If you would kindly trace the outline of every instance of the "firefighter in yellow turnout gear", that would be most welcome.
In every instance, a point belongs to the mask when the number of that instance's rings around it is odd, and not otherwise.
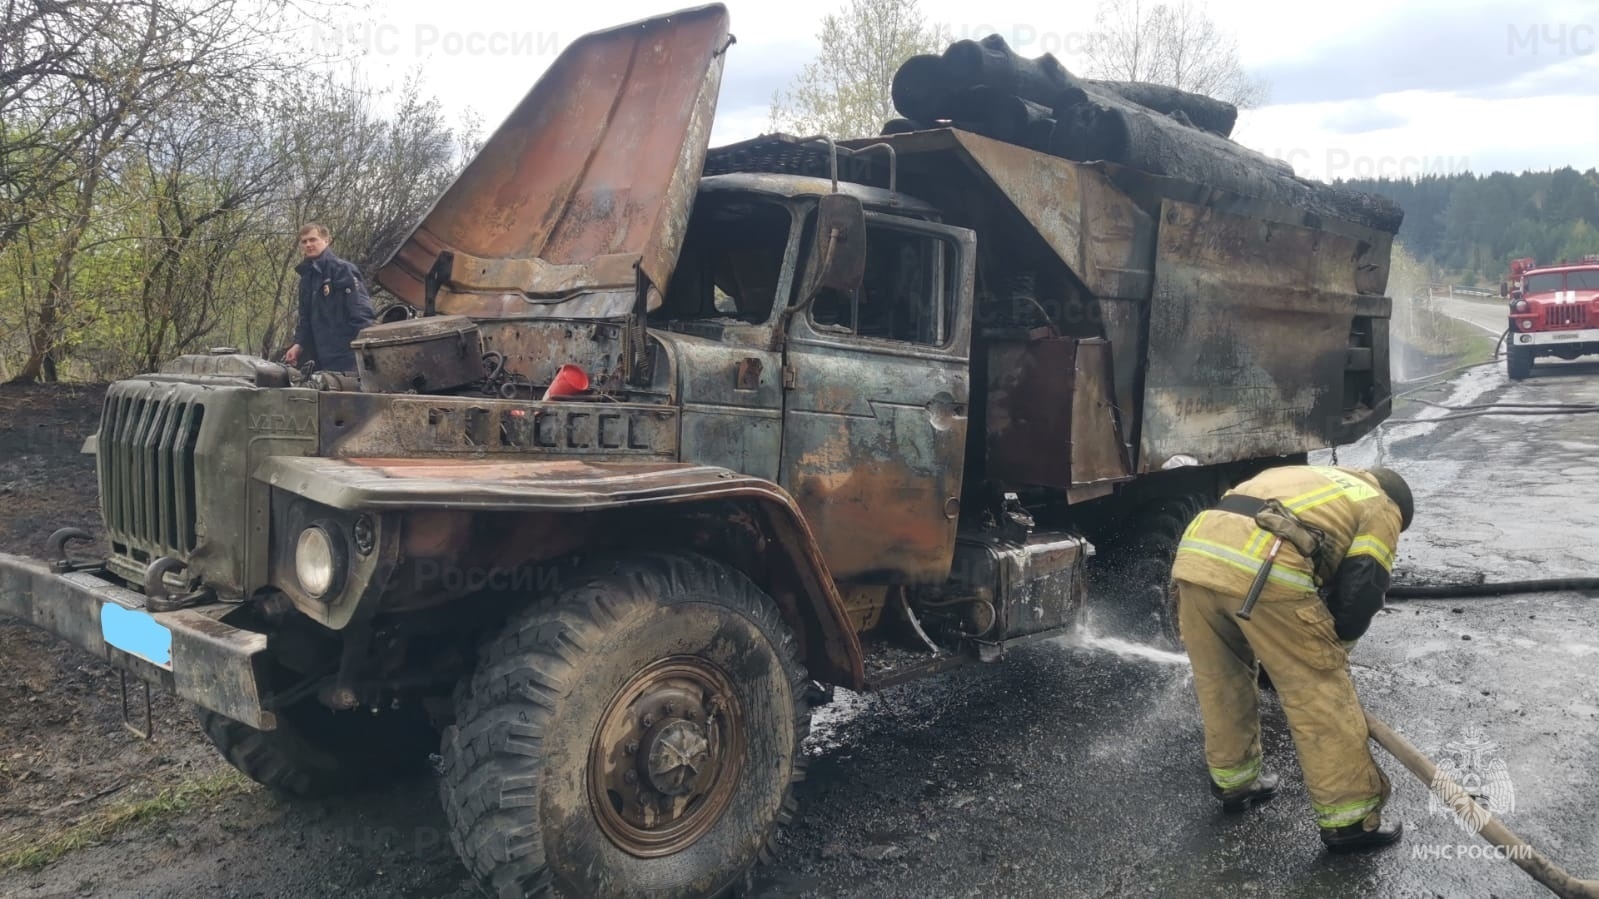
[[[1271,797],[1278,779],[1263,770],[1258,711],[1258,664],[1264,664],[1284,707],[1324,845],[1337,852],[1397,843],[1403,825],[1380,817],[1390,787],[1368,749],[1368,733],[1348,668],[1348,652],[1383,605],[1398,537],[1413,517],[1413,500],[1406,481],[1392,470],[1291,466],[1270,469],[1236,486],[1213,508],[1198,515],[1184,534],[1174,564],[1182,637],[1193,666],[1213,792],[1231,812]],[[1308,558],[1290,539],[1282,540],[1259,599],[1247,621],[1236,614],[1279,535],[1259,527],[1256,516],[1273,499],[1270,509],[1287,512],[1315,541]]]

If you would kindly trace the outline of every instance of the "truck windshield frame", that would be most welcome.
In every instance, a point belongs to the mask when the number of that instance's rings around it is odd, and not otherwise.
[[[1599,291],[1599,267],[1592,267],[1533,273],[1525,276],[1522,292],[1524,296],[1551,294],[1566,291]]]
[[[1576,269],[1567,271],[1566,290],[1572,290],[1599,291],[1599,267]]]
[[[701,196],[696,202],[674,273],[660,307],[651,313],[651,319],[660,322],[712,321],[727,324],[758,325],[770,323],[779,304],[777,298],[789,296],[795,270],[797,213],[791,204],[752,193],[720,194]]]

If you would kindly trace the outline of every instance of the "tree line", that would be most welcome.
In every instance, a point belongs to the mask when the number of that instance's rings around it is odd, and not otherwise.
[[[1440,269],[1460,275],[1468,281],[1497,285],[1507,273],[1510,259],[1533,257],[1541,265],[1599,253],[1599,169],[1580,171],[1570,166],[1547,171],[1514,173],[1429,175],[1408,179],[1362,179],[1339,182],[1346,186],[1390,197],[1406,211],[1399,236],[1411,252]]]
[[[452,122],[437,99],[423,95],[415,78],[381,89],[335,72],[352,61],[322,57],[312,69],[284,40],[284,22],[314,15],[294,0],[55,0],[0,3],[0,380],[108,379],[157,368],[166,358],[224,343],[267,356],[281,350],[293,336],[297,228],[305,221],[318,220],[333,230],[335,251],[371,272],[404,236],[475,148],[478,127],[470,118]],[[323,5],[315,12],[334,16],[341,7]]]

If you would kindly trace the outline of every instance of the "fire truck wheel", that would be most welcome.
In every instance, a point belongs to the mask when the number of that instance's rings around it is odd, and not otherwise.
[[[437,736],[419,707],[375,716],[361,710],[335,712],[308,700],[279,713],[277,729],[262,731],[207,710],[196,710],[202,729],[228,762],[251,779],[279,793],[295,798],[311,798],[356,792],[426,771],[428,756],[437,745]]]
[[[764,858],[795,807],[791,785],[803,775],[802,741],[809,729],[806,677],[793,639],[772,601],[742,573],[694,554],[648,553],[597,557],[566,577],[554,595],[516,614],[481,648],[476,669],[456,691],[456,722],[444,732],[441,795],[453,842],[467,866],[489,892],[499,895],[714,896],[745,883],[754,864]]]
[[[1521,380],[1530,376],[1533,368],[1533,358],[1531,350],[1512,346],[1506,349],[1506,364],[1508,377],[1512,380]]]

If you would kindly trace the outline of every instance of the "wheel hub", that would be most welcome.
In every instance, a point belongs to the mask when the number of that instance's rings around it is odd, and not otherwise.
[[[668,796],[679,796],[693,792],[698,783],[700,772],[715,762],[710,756],[710,745],[703,728],[691,720],[673,719],[654,728],[644,750],[647,758],[646,771],[650,785],[657,791]]]
[[[680,851],[708,832],[724,812],[733,796],[744,754],[742,710],[730,678],[714,663],[696,656],[677,656],[651,663],[622,686],[603,712],[592,744],[588,775],[590,800],[602,830],[621,849],[638,857],[658,857]]]

